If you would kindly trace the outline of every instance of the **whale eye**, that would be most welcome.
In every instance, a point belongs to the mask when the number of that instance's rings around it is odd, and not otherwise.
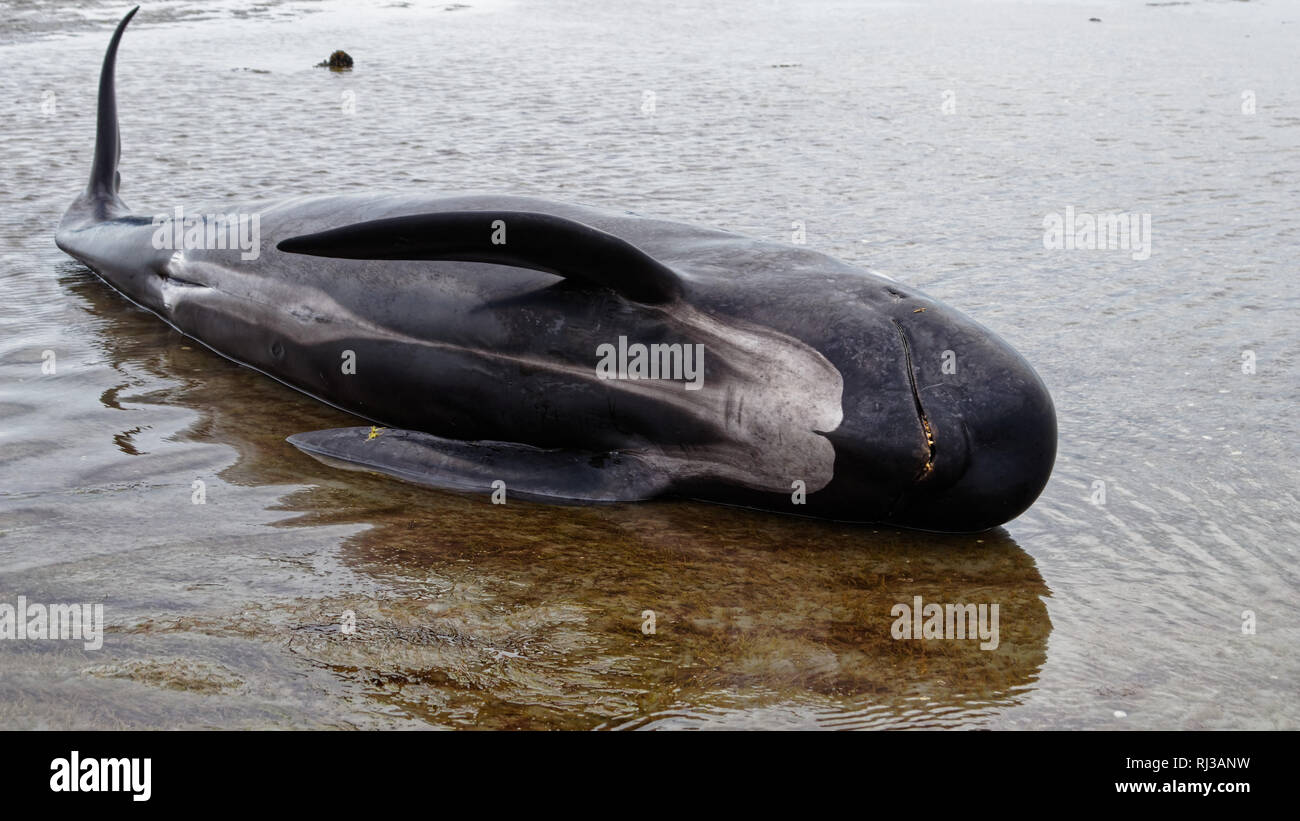
[[[282,342],[277,340],[270,345],[270,352],[274,358],[279,359],[283,357],[284,353],[284,348]]]

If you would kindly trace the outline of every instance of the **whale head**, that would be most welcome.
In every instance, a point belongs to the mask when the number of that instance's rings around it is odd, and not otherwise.
[[[830,322],[818,346],[839,370],[844,381],[843,422],[827,435],[836,448],[834,479],[823,491],[821,502],[835,518],[874,521],[924,530],[974,532],[1003,524],[1026,510],[1044,489],[1056,458],[1057,428],[1054,405],[1046,386],[1025,359],[1000,337],[958,311],[909,289],[884,283],[850,311],[824,312],[822,316],[842,316],[841,322]]]

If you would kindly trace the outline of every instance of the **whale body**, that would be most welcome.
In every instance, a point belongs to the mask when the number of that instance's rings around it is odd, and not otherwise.
[[[520,196],[393,194],[300,197],[278,202],[248,202],[182,221],[132,214],[119,197],[119,143],[114,79],[117,48],[134,8],[113,33],[101,72],[96,143],[90,182],[60,220],[55,242],[124,296],[220,354],[368,421],[365,426],[293,434],[289,443],[331,464],[379,472],[433,486],[563,502],[631,501],[674,495],[801,515],[940,531],[977,531],[1001,524],[1024,512],[1046,485],[1056,454],[1056,416],[1049,392],[1029,364],[999,337],[959,312],[906,286],[806,248],[658,219]]]

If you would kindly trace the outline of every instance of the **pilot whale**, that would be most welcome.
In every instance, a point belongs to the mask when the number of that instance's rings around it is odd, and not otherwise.
[[[377,472],[432,486],[564,502],[634,501],[672,495],[830,519],[951,532],[979,531],[1014,519],[1040,495],[1055,461],[1057,427],[1050,393],[1029,364],[999,337],[957,311],[915,290],[807,248],[664,220],[528,197],[480,194],[304,196],[277,202],[245,202],[176,226],[131,212],[119,196],[119,137],[114,76],[118,45],[136,7],[119,23],[105,54],[99,86],[97,130],[89,184],[61,217],[56,244],[133,302],[216,352],[367,421],[364,426],[293,434],[287,442],[329,464]],[[255,240],[240,248],[221,237]]]

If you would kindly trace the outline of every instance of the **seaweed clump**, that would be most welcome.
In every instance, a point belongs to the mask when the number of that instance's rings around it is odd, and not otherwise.
[[[327,60],[317,64],[317,67],[326,67],[334,71],[350,70],[353,66],[353,58],[344,51],[340,50],[335,50]]]

